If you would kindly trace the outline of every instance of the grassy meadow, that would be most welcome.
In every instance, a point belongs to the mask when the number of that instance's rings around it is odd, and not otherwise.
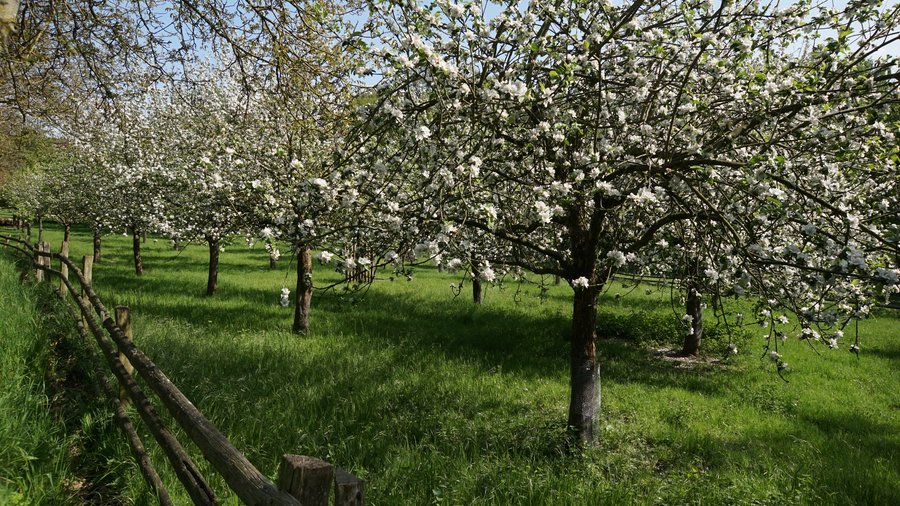
[[[219,292],[205,298],[207,247],[200,243],[175,252],[167,240],[150,238],[144,245],[144,276],[134,276],[128,236],[104,236],[103,260],[95,266],[95,288],[108,307],[120,304],[132,307],[136,342],[261,471],[274,478],[281,453],[298,453],[326,459],[366,480],[366,502],[371,505],[484,504],[537,505],[634,504],[893,504],[900,495],[900,312],[881,311],[860,325],[862,353],[859,359],[848,351],[850,332],[839,350],[816,353],[804,343],[791,339],[779,350],[791,367],[784,382],[763,354],[762,329],[751,329],[738,343],[740,354],[723,362],[725,342],[721,336],[704,344],[709,360],[686,363],[666,359],[654,349],[677,344],[677,321],[666,290],[647,294],[616,282],[604,296],[600,309],[601,336],[600,349],[603,392],[598,448],[572,452],[564,429],[568,396],[567,342],[572,289],[553,285],[542,301],[538,285],[511,282],[487,290],[484,306],[475,307],[467,290],[455,298],[449,286],[460,278],[428,267],[416,267],[412,281],[380,279],[364,294],[314,293],[310,336],[291,335],[292,309],[277,305],[283,283],[293,290],[296,275],[285,253],[277,270],[268,270],[268,258],[260,244],[249,250],[241,240],[227,247],[221,258]],[[104,479],[115,485],[117,503],[153,504],[122,442],[109,460],[118,464]],[[178,504],[190,504],[158,450],[153,457]],[[90,252],[90,236],[76,227],[71,248],[73,258]],[[226,505],[239,502],[210,470],[207,474]],[[319,286],[337,278],[327,267],[317,266],[314,280]],[[50,228],[45,236],[58,250],[62,232]]]

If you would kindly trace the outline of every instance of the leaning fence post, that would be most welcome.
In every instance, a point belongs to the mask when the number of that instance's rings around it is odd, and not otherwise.
[[[279,474],[278,485],[279,489],[289,494],[300,501],[305,506],[328,506],[332,479],[334,473],[333,466],[329,463],[312,457],[286,454],[282,458]]]
[[[68,293],[68,289],[65,282],[68,278],[68,267],[66,263],[61,260],[60,263],[60,277],[61,277],[59,289],[60,295],[65,299]],[[60,249],[59,256],[68,258],[69,253],[69,242],[64,241]]]
[[[131,324],[129,308],[125,306],[118,306],[115,308],[116,320],[116,324],[123,332],[130,342],[133,338],[133,333]],[[119,359],[128,373],[133,375],[134,368],[123,352],[119,351]],[[120,392],[120,399],[124,405],[128,403],[128,395],[123,385]]]
[[[339,468],[335,470],[334,484],[335,498],[335,506],[364,506],[363,489],[363,480]]]

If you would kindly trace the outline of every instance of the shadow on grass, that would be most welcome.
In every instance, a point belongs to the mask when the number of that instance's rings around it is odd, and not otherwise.
[[[118,264],[98,274],[98,285],[108,303],[133,303],[148,325],[173,326],[171,335],[146,345],[147,350],[194,402],[267,472],[273,473],[283,451],[316,455],[358,472],[373,474],[373,487],[388,487],[386,474],[406,469],[399,456],[408,453],[418,482],[397,485],[429,489],[447,474],[467,472],[459,466],[480,461],[528,463],[539,461],[563,474],[581,461],[566,452],[564,388],[568,374],[568,345],[562,339],[571,327],[567,311],[551,317],[499,305],[472,306],[467,300],[437,301],[376,289],[355,303],[334,295],[313,297],[313,333],[307,338],[288,335],[291,310],[277,307],[277,291],[241,278],[266,270],[264,257],[241,251],[222,273],[220,292],[213,298],[202,298],[206,264],[198,260],[171,262],[155,259],[158,270],[138,279]],[[885,503],[898,488],[895,471],[877,469],[897,463],[899,448],[890,424],[841,412],[801,412],[788,401],[754,384],[740,385],[730,367],[676,368],[628,342],[604,340],[599,343],[601,371],[605,385],[635,384],[655,389],[682,389],[695,395],[701,413],[710,398],[746,404],[770,416],[791,420],[799,435],[743,429],[732,439],[713,437],[707,425],[694,431],[677,416],[651,410],[671,430],[631,468],[610,475],[627,483],[628,473],[653,469],[654,452],[671,454],[674,463],[665,480],[678,481],[690,471],[694,456],[704,460],[711,476],[724,472],[724,478],[697,478],[699,485],[713,489],[741,474],[734,470],[746,462],[755,477],[771,475],[783,485],[782,496],[788,498],[794,489],[824,498],[824,502]],[[638,311],[668,308],[668,300],[632,305],[630,299],[622,305]],[[610,454],[592,456],[603,461],[628,450],[620,439],[607,448]],[[557,294],[552,301],[567,309],[567,297]],[[896,350],[872,350],[891,359]],[[536,389],[545,380],[552,385],[544,392]],[[855,481],[847,485],[843,472]],[[523,392],[524,384],[537,391]]]
[[[312,317],[313,334],[353,335],[402,349],[409,355],[427,354],[437,360],[461,361],[485,371],[501,370],[531,379],[566,376],[568,368],[568,345],[564,340],[571,328],[568,315],[548,316],[530,315],[520,311],[486,305],[478,307],[463,300],[445,302],[421,301],[408,296],[380,292],[374,290],[355,302],[334,294],[318,294],[313,298]],[[102,284],[112,286],[135,286],[134,292],[114,293],[110,298],[125,304],[135,302],[144,318],[169,318],[196,325],[210,324],[209,333],[233,332],[244,329],[280,332],[289,330],[291,310],[275,305],[276,294],[271,290],[252,287],[237,287],[223,280],[223,288],[211,299],[183,291],[183,281],[149,276],[138,279],[131,275],[113,272],[102,275]],[[675,387],[714,395],[723,389],[721,378],[729,372],[722,368],[681,369],[654,359],[645,351],[628,342],[601,340],[599,344],[603,379],[617,383],[635,382],[658,387]]]
[[[833,414],[817,420],[801,417],[781,431],[754,428],[742,431],[738,437],[722,437],[706,433],[690,433],[657,453],[661,457],[655,464],[656,470],[688,489],[681,500],[669,497],[675,503],[694,503],[698,497],[705,497],[721,504],[740,503],[766,504],[893,504],[900,495],[900,482],[891,462],[896,462],[897,448],[882,431],[886,425],[865,420],[856,424],[853,432],[844,432],[839,426],[845,415]],[[766,475],[769,485],[748,497],[746,490],[733,495],[727,487],[740,488],[747,485],[746,478]]]
[[[565,341],[571,326],[569,315],[560,313],[553,316],[528,314],[525,309],[473,305],[463,298],[447,301],[420,300],[410,295],[387,294],[377,286],[365,296],[349,303],[350,298],[331,293],[314,295],[312,309],[312,335],[353,335],[388,346],[399,347],[408,355],[426,355],[435,360],[460,361],[485,371],[500,370],[530,379],[566,377],[568,372],[568,345]],[[97,275],[100,292],[106,287],[130,287],[110,289],[110,302],[135,305],[143,318],[166,318],[209,329],[198,329],[198,334],[234,333],[244,329],[281,333],[290,329],[291,308],[278,307],[276,290],[241,285],[241,276],[254,274],[235,267],[229,259],[228,272],[221,277],[221,288],[213,298],[202,297],[204,272],[178,265],[185,275],[174,277],[168,272],[151,273],[140,278],[117,268]],[[639,383],[654,387],[673,387],[710,395],[722,393],[728,383],[721,380],[730,373],[726,368],[678,368],[651,357],[649,353],[626,341],[602,340],[598,342],[603,380],[615,383]],[[197,289],[185,292],[186,279],[196,280]],[[658,308],[654,302],[647,307]]]
[[[888,349],[881,347],[878,348],[865,349],[860,352],[861,360],[864,360],[866,355],[871,355],[892,361],[894,368],[900,368],[900,347],[895,347]]]
[[[541,462],[562,472],[581,463],[580,457],[568,453],[560,401],[521,392],[516,386],[523,375],[532,384],[538,374],[558,378],[567,371],[563,357],[543,356],[533,341],[520,342],[526,334],[508,334],[524,348],[512,354],[483,344],[484,334],[473,330],[462,332],[466,338],[445,338],[427,330],[427,317],[435,314],[424,309],[419,315],[406,317],[416,321],[387,334],[375,328],[334,339],[332,335],[304,338],[285,335],[260,343],[222,337],[203,342],[186,339],[165,341],[163,349],[155,350],[186,394],[269,473],[274,472],[280,454],[287,451],[316,455],[372,475],[375,482],[394,465],[398,453],[413,452],[422,460],[417,466],[441,465],[431,453],[446,454],[467,462],[504,461]],[[665,435],[637,465],[652,469],[655,453],[668,453],[674,462],[666,473],[675,481],[683,478],[700,458],[710,478],[697,482],[706,487],[720,486],[715,480],[737,480],[736,475],[748,471],[757,476],[774,473],[781,489],[778,498],[803,497],[839,498],[836,502],[884,503],[898,487],[887,469],[882,474],[862,472],[884,458],[895,462],[899,450],[889,424],[857,418],[846,413],[799,413],[760,392],[748,392],[745,402],[776,417],[789,417],[797,433],[740,431],[735,439],[716,438],[704,425],[695,433],[678,418],[666,422],[674,434]],[[633,382],[657,388],[680,388],[707,396],[729,397],[729,369],[677,370],[625,342],[603,342],[604,380],[617,384]],[[614,442],[608,450],[617,454],[627,442]],[[741,462],[751,462],[750,470],[740,469]],[[846,485],[848,473],[854,482]]]

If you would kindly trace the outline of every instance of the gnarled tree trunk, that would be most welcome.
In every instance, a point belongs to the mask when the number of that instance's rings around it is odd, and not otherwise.
[[[478,261],[474,253],[470,254],[470,263],[472,276],[473,298],[473,303],[479,305],[483,303],[483,288],[481,278],[481,270],[480,272]]]
[[[683,356],[698,355],[702,341],[703,327],[703,316],[702,295],[695,284],[691,283],[687,291],[686,306],[686,314],[692,317],[691,328],[686,332],[683,344],[683,348],[681,353]]]
[[[307,334],[309,327],[309,318],[313,285],[312,280],[312,257],[309,245],[299,245],[297,257],[297,274],[295,310],[293,326],[292,329],[294,333],[303,334]]]
[[[93,251],[94,263],[98,263],[101,259],[101,234],[99,229],[95,229],[93,232]]]
[[[596,304],[600,289],[599,285],[575,290],[573,306],[572,331],[570,346],[570,402],[568,414],[568,424],[583,445],[589,446],[597,442],[594,427],[599,412],[601,391],[596,348]]]
[[[141,234],[136,228],[132,228],[133,250],[134,265],[135,269],[136,275],[141,276],[143,273],[143,267],[141,255]]]
[[[71,229],[71,225],[68,223],[64,223],[64,237],[63,241],[68,243],[69,241],[70,243]]]
[[[207,284],[206,295],[211,296],[215,294],[217,287],[217,281],[220,250],[220,240],[207,235],[206,240],[210,249],[209,250],[208,283]]]

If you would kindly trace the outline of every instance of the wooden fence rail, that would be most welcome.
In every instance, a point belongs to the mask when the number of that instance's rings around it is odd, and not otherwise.
[[[167,506],[173,504],[163,483],[151,462],[143,444],[130,418],[127,413],[119,395],[104,375],[98,375],[99,388],[95,388],[95,394],[100,395],[100,390],[106,397],[115,414],[114,419],[125,436],[139,469],[150,487],[154,491],[159,503]],[[79,310],[74,309],[72,302],[65,305],[70,311],[75,319],[79,324],[75,326],[83,341],[88,341],[87,326],[84,322]],[[90,357],[96,361],[100,360],[92,348],[88,348],[90,352]],[[90,280],[88,269],[83,269],[86,279]]]
[[[129,309],[119,306],[113,316],[106,308],[91,286],[92,257],[84,256],[82,270],[68,258],[68,244],[64,244],[60,253],[52,253],[48,244],[42,242],[35,246],[18,238],[0,234],[3,244],[31,258],[35,280],[42,281],[47,273],[60,277],[60,296],[69,295],[81,314],[81,323],[94,337],[108,366],[120,384],[121,395],[109,385],[103,388],[118,401],[116,415],[148,485],[155,491],[161,505],[171,504],[168,494],[148,460],[136,432],[125,427],[132,425],[124,410],[123,400],[129,400],[163,451],[195,505],[217,505],[216,496],[183,447],[168,429],[143,390],[131,375],[133,371],[140,375],[144,383],[157,397],[171,416],[243,503],[250,505],[284,505],[327,506],[332,489],[338,506],[363,506],[363,481],[323,461],[310,457],[291,455],[283,455],[277,486],[251,464],[247,458],[205,417],[134,342],[131,335]],[[58,260],[61,266],[58,270],[51,267],[51,260]],[[74,278],[80,286],[79,291],[70,278]]]

